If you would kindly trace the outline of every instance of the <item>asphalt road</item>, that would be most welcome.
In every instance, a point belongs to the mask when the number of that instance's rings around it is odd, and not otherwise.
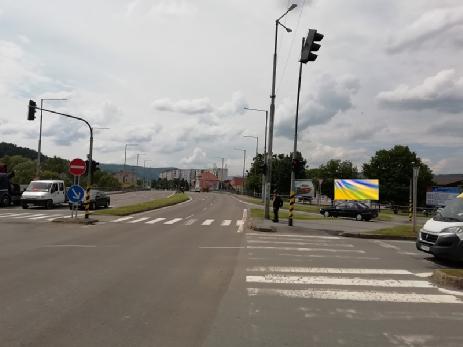
[[[231,196],[211,193],[192,194],[192,200],[175,206],[126,217],[111,217],[93,226],[60,225],[47,220],[11,217],[13,212],[0,213],[0,333],[2,346],[376,346],[463,346],[463,293],[444,290],[433,285],[428,278],[432,270],[441,266],[430,257],[415,250],[412,242],[403,242],[336,238],[323,232],[299,233],[255,233],[242,227],[244,205]]]

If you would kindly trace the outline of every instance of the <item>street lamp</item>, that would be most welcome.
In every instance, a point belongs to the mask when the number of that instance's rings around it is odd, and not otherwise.
[[[265,169],[262,176],[262,197],[264,204],[264,216],[266,219],[270,219],[269,208],[270,204],[269,193],[267,192],[270,188],[267,188],[268,184],[267,179],[267,174]],[[267,148],[267,130],[268,116],[268,112],[269,111],[260,109],[250,108],[245,107],[244,109],[247,110],[252,111],[265,112],[266,116],[265,125],[264,150],[264,167],[268,167]]]
[[[152,161],[150,159],[146,159],[144,160],[143,171],[143,186],[145,189],[146,185],[146,162]]]
[[[234,148],[234,150],[241,151],[243,151],[243,172],[242,179],[243,177],[242,186],[242,194],[244,194],[244,187],[245,173],[246,157],[246,149],[236,148]]]
[[[273,133],[275,110],[275,102],[276,94],[275,96],[276,76],[277,54],[278,31],[279,25],[285,28],[287,32],[291,32],[291,29],[287,28],[287,27],[280,23],[280,20],[289,12],[298,6],[296,4],[292,4],[283,15],[278,18],[275,22],[275,37],[274,48],[273,63],[272,82],[272,86],[270,110],[269,131],[268,156],[268,160],[267,162],[268,166],[267,171],[268,169],[267,181],[270,185],[268,195],[270,195],[271,184],[272,180],[272,169],[273,147]],[[268,214],[269,205],[269,201],[267,198],[265,208]]]
[[[258,136],[247,135],[243,135],[243,137],[249,138],[253,138],[256,139],[256,158],[258,154]]]
[[[43,123],[42,117],[43,111],[42,113],[43,106],[43,102],[46,101],[65,101],[69,99],[65,98],[43,98],[39,100],[41,100],[40,121],[39,133],[38,150],[38,155],[36,173],[37,178],[40,178],[41,162],[41,147],[42,127],[42,121]]]

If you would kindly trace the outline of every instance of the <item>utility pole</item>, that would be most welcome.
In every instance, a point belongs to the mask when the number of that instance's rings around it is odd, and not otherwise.
[[[417,184],[420,168],[420,166],[416,165],[417,166],[413,166],[413,233],[416,234],[416,223],[417,205]]]

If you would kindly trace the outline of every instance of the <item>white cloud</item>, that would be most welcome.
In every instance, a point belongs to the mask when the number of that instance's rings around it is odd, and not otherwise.
[[[434,41],[438,43],[446,40],[461,37],[463,34],[463,6],[458,7],[440,8],[433,9],[423,14],[415,21],[405,28],[399,28],[395,37],[391,39],[387,49],[388,53],[397,53],[408,50],[414,51],[427,42]]]
[[[151,7],[149,14],[155,16],[187,16],[196,14],[197,8],[189,2],[184,0],[161,0],[156,4]]]
[[[205,165],[207,165],[207,156],[205,152],[200,148],[196,147],[190,155],[181,159],[179,164],[187,165],[193,168],[197,167],[201,167]]]
[[[152,104],[153,108],[160,111],[180,113],[187,114],[199,114],[210,113],[214,109],[209,99],[207,98],[193,99],[187,100],[187,99],[176,101],[172,101],[170,98],[156,99]]]
[[[378,94],[377,98],[380,104],[385,107],[407,110],[421,110],[430,109],[448,113],[459,113],[463,111],[463,77],[457,75],[455,69],[450,69],[441,71],[435,75],[425,79],[422,84],[412,87],[404,84],[400,85],[395,89],[391,91],[385,91]]]

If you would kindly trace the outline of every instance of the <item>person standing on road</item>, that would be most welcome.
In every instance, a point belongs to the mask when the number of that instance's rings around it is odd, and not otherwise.
[[[273,201],[273,205],[274,217],[273,222],[279,222],[279,215],[278,217],[279,210],[283,205],[283,201],[279,195],[277,191],[274,191]]]

